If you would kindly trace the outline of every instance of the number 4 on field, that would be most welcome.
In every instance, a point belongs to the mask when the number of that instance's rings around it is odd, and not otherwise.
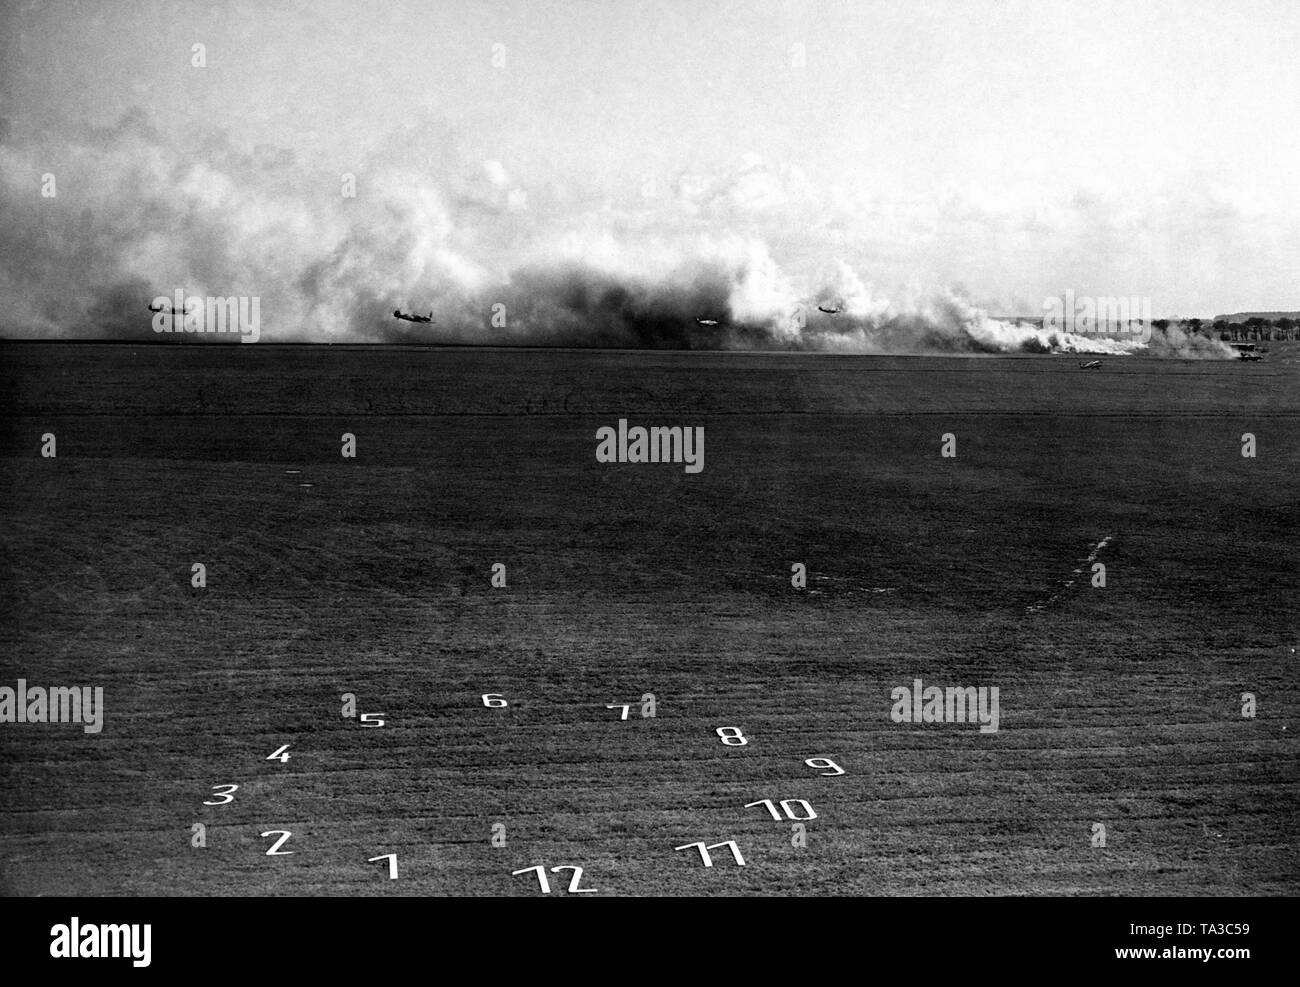
[[[280,747],[265,759],[268,760],[277,760],[284,764],[289,760],[290,756],[287,752],[290,745],[287,744]]]

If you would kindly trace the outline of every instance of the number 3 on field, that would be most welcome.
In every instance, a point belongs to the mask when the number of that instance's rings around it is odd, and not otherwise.
[[[216,785],[212,786],[213,792],[223,801],[204,801],[203,805],[215,806],[228,804],[234,800],[233,794],[240,787],[236,784],[228,784],[226,785]],[[226,789],[226,791],[216,791],[219,789]]]

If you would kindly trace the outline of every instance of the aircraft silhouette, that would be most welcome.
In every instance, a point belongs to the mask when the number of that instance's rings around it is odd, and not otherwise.
[[[818,305],[818,310],[826,314],[837,314],[842,310],[838,307],[832,308],[828,308]]]
[[[166,308],[160,305],[156,308],[151,302],[148,307],[148,310],[155,313],[165,312],[169,314],[178,314],[174,310]]]
[[[1094,369],[1101,369],[1102,363],[1101,359],[1079,364],[1079,368],[1083,370]]]
[[[428,317],[416,314],[408,314],[404,313],[399,310],[394,310],[393,315],[396,318],[411,322],[425,324],[432,322],[432,310]]]
[[[705,319],[696,318],[697,323],[703,326],[715,326],[719,323],[717,320]]]

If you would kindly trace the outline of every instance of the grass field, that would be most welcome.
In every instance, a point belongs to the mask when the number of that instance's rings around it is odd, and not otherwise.
[[[0,891],[20,895],[538,895],[532,865],[583,867],[582,885],[602,894],[1294,894],[1300,891],[1300,577],[1300,363],[1286,350],[1259,364],[1108,359],[1100,372],[1081,373],[1071,357],[950,358],[311,347],[3,344],[0,685],[103,685],[106,726],[94,736],[74,724],[0,724]],[[622,417],[635,424],[705,426],[705,469],[595,462],[595,430]],[[890,690],[919,679],[938,685],[999,687],[1001,728],[892,722]],[[792,846],[792,825],[747,802],[805,798],[816,811],[804,847]],[[720,850],[711,869],[684,843],[738,840],[746,867]],[[346,692],[386,723],[374,730],[340,714]],[[1093,589],[1085,561],[1101,541],[1107,586]],[[655,694],[655,718],[605,708]],[[266,856],[270,830],[290,830],[289,855]],[[831,756],[846,774],[825,778],[803,761]],[[724,747],[715,729],[739,726],[750,743]],[[240,785],[229,805],[203,806],[221,784]],[[205,563],[207,588],[190,586],[191,563]],[[369,857],[397,853],[400,879]],[[340,456],[341,433],[356,435],[356,459]],[[807,588],[791,587],[794,562],[807,564]],[[957,458],[940,457],[942,434],[956,435]],[[40,456],[45,432],[57,435],[57,459]],[[1257,716],[1242,717],[1242,692],[1257,695]],[[507,587],[491,587],[492,564],[506,565]],[[191,847],[192,824],[205,824],[207,847]],[[1243,432],[1256,435],[1257,456],[1241,456]],[[482,694],[504,694],[508,708],[486,709]],[[552,875],[553,897],[567,894],[566,871]],[[265,759],[289,743],[289,762]]]

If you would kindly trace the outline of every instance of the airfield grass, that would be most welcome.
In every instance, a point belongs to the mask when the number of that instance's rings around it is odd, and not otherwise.
[[[1247,365],[1119,358],[1086,375],[1067,357],[968,359],[243,346],[3,345],[0,685],[103,685],[107,716],[98,736],[73,725],[0,724],[0,892],[19,895],[538,895],[532,865],[584,867],[582,885],[606,895],[817,894],[1295,894],[1300,887],[1298,816],[1300,378],[1294,358]],[[705,467],[597,464],[595,430],[623,417],[634,424],[705,426]],[[939,686],[998,686],[1001,728],[892,722],[890,690],[918,679]],[[792,847],[792,826],[745,802],[808,799],[807,847]],[[746,867],[721,849],[707,870],[686,843],[738,840]],[[386,725],[372,730],[339,715],[347,692]],[[1086,557],[1105,538],[1106,588],[1092,588]],[[831,756],[847,773],[823,778],[803,760]],[[272,829],[292,832],[285,856],[266,856]],[[224,783],[241,786],[228,806],[202,805]],[[742,727],[747,746],[724,747],[715,728]],[[357,459],[340,457],[341,433],[356,434]],[[57,459],[39,456],[43,433],[57,434]],[[790,586],[793,562],[807,564],[807,589]],[[397,853],[400,879],[369,857]],[[189,585],[194,561],[206,564],[206,589]],[[942,434],[957,436],[957,458],[940,457]],[[1258,696],[1257,716],[1242,717],[1242,692]],[[1240,455],[1243,432],[1256,435],[1256,458]],[[655,694],[657,716],[640,717],[642,694]],[[570,872],[550,875],[555,896],[565,896]],[[484,708],[483,693],[504,694],[508,709]],[[206,825],[206,848],[191,847],[192,824]],[[495,562],[506,565],[507,587],[489,585]],[[265,760],[289,743],[288,763]]]

